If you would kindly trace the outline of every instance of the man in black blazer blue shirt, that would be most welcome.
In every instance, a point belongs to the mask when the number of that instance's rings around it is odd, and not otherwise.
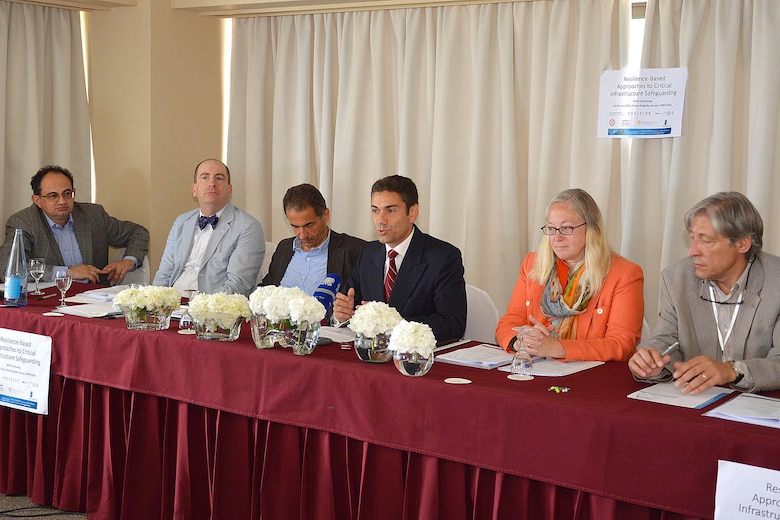
[[[353,265],[366,242],[359,238],[336,232],[329,228],[329,219],[330,213],[323,196],[315,186],[305,183],[289,188],[283,199],[283,209],[296,237],[286,238],[279,242],[272,257],[268,272],[260,285],[297,286],[311,295],[329,273],[338,274],[345,284],[349,279]],[[317,264],[316,258],[312,259],[310,254],[327,256],[320,269],[311,266]],[[327,242],[326,251],[316,251]]]
[[[349,282],[338,296],[334,308],[334,316],[340,323],[348,320],[354,312],[355,302],[385,301],[399,312],[404,319],[429,324],[438,342],[462,338],[465,328],[467,308],[464,274],[461,252],[454,246],[422,232],[414,225],[419,213],[417,188],[412,180],[397,174],[379,180],[372,186],[371,205],[372,219],[379,239],[365,245],[353,269]],[[389,268],[388,252],[392,249],[396,251],[397,275],[388,301],[385,296],[385,278]]]

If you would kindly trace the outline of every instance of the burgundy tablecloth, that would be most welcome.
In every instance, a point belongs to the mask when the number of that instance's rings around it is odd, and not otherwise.
[[[392,364],[368,365],[335,344],[317,348],[312,356],[297,357],[288,349],[257,350],[246,325],[238,342],[205,342],[169,331],[143,332],[126,330],[123,320],[41,316],[52,304],[35,300],[25,309],[0,309],[0,327],[53,336],[50,416],[44,417],[0,408],[0,493],[28,493],[36,502],[89,513],[88,518],[112,519],[181,518],[368,518],[577,518],[712,518],[718,459],[780,469],[780,431],[703,417],[702,412],[627,399],[625,395],[644,386],[632,380],[624,363],[612,363],[564,378],[537,378],[530,382],[509,382],[503,373],[437,363],[424,378],[404,378]],[[461,386],[444,383],[446,377],[468,377],[474,384]],[[549,392],[549,385],[566,385],[568,393]]]

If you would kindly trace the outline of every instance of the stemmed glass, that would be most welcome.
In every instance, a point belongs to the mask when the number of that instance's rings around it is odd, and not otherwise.
[[[46,264],[44,258],[31,258],[29,262],[29,270],[31,275],[35,281],[35,291],[28,294],[35,295],[41,295],[45,293],[40,290],[38,285],[40,280],[43,276],[45,271]]]
[[[510,378],[516,380],[529,380],[533,379],[533,361],[531,356],[525,349],[524,335],[529,329],[526,327],[523,327],[515,329],[521,333],[519,341],[515,343],[519,343],[519,348],[514,356],[512,361]]]
[[[59,290],[61,294],[60,307],[68,306],[65,301],[65,297],[67,290],[71,287],[72,281],[72,274],[69,269],[64,271],[57,271],[55,274],[55,279],[56,285]]]
[[[189,303],[198,291],[192,289],[188,289],[183,291],[187,296],[188,302],[186,305],[182,305],[181,308],[183,312],[179,320],[178,332],[181,334],[195,334],[194,322],[188,310],[189,308]]]

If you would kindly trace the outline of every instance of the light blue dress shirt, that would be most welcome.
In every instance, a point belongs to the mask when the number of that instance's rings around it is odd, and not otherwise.
[[[319,246],[308,251],[304,251],[301,247],[301,241],[296,237],[293,242],[293,255],[288,265],[280,284],[283,287],[298,287],[311,296],[325,278],[327,273],[328,248],[330,237],[330,230],[324,242]]]
[[[65,271],[68,267],[80,265],[84,264],[82,254],[78,245],[73,227],[74,225],[72,215],[70,215],[67,223],[63,226],[56,223],[45,215],[47,221],[52,231],[61,253],[65,266],[52,266],[52,282],[55,273],[59,271]]]

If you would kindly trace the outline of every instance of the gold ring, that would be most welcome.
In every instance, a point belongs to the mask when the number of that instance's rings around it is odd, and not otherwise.
[[[700,374],[705,381],[707,379],[707,375],[703,373],[701,374]]]

